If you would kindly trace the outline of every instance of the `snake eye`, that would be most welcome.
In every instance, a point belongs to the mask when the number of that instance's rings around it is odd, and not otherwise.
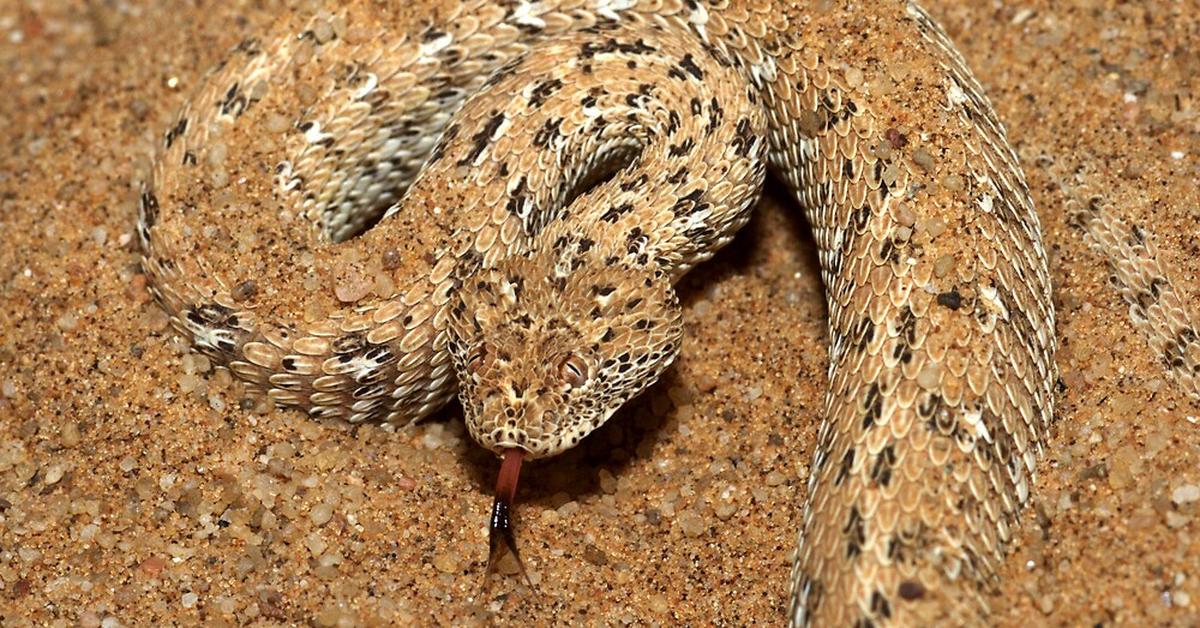
[[[564,359],[560,364],[560,374],[566,384],[572,387],[579,387],[585,384],[588,380],[588,364],[583,358],[577,355],[571,355]]]
[[[466,364],[466,370],[472,374],[478,374],[484,364],[487,354],[486,347],[482,345],[470,351],[467,357]]]

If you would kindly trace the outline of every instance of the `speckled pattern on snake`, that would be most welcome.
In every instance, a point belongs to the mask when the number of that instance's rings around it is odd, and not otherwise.
[[[679,351],[683,330],[674,284],[688,269],[712,256],[746,221],[768,171],[781,180],[804,211],[817,242],[829,313],[829,383],[791,581],[790,623],[801,625],[986,623],[988,591],[1023,502],[1052,417],[1055,337],[1049,278],[1038,223],[1018,161],[984,93],[940,27],[914,2],[800,2],[793,0],[466,0],[401,30],[388,3],[352,2],[282,18],[273,33],[244,42],[208,77],[168,131],[141,201],[139,232],[152,290],[180,333],[279,405],[304,409],[314,416],[407,423],[432,413],[458,393],[471,436],[486,448],[545,458],[571,447],[659,377]]]

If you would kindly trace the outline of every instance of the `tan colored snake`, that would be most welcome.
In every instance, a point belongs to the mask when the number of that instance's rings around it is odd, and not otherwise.
[[[545,458],[572,446],[663,373],[679,350],[683,327],[673,282],[725,244],[746,220],[768,170],[783,180],[805,211],[818,245],[830,316],[829,386],[792,578],[791,622],[827,625],[987,621],[984,597],[1028,489],[1052,413],[1054,319],[1039,227],[1017,159],[981,89],[939,27],[912,2],[847,3],[752,0],[469,0],[407,32],[394,26],[388,5],[353,1],[314,16],[284,18],[273,38],[246,41],[208,78],[171,127],[142,197],[139,228],[151,289],[182,334],[278,404],[306,409],[312,416],[407,423],[430,414],[458,393],[471,435],[487,449]]]

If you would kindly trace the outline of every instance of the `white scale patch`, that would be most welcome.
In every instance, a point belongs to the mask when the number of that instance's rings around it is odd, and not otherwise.
[[[354,92],[353,98],[356,100],[360,100],[366,97],[376,89],[378,85],[378,76],[374,73],[367,73],[365,82],[359,89]]]
[[[972,408],[965,413],[964,418],[967,424],[974,427],[977,436],[984,441],[990,443],[992,442],[992,437],[986,426],[982,420],[982,411],[977,408]]]
[[[996,312],[1005,320],[1009,320],[1010,314],[1005,306],[999,299],[997,290],[991,286],[983,286],[980,290],[980,297],[990,309]]]
[[[500,293],[508,303],[515,304],[517,300],[516,292],[512,283],[506,279],[501,281],[500,286],[499,284]]]
[[[709,42],[706,30],[706,25],[709,18],[707,10],[703,4],[697,3],[696,8],[689,16],[689,21],[703,40],[707,43]]]
[[[315,144],[327,139],[332,138],[331,134],[323,132],[319,121],[312,121],[304,134],[306,141],[311,144]]]
[[[348,363],[348,375],[350,373],[356,382],[362,381],[366,379],[379,369],[383,364],[377,360],[366,358],[361,356],[357,356]]]
[[[438,53],[450,45],[453,40],[453,35],[446,33],[441,36],[432,40],[421,44],[419,53],[421,57],[430,60]]]
[[[777,68],[774,58],[770,56],[764,55],[762,62],[750,65],[751,77],[757,87],[761,89],[768,83],[774,81],[777,75]]]
[[[512,21],[519,25],[537,28],[544,28],[546,25],[545,20],[538,16],[546,10],[541,3],[533,3],[523,2],[518,4],[512,15]]]
[[[637,4],[637,0],[593,0],[591,7],[596,13],[607,19],[615,21],[619,21],[620,17],[619,12],[633,8]]]
[[[993,213],[994,203],[994,197],[990,194],[983,194],[979,200],[979,206],[982,211],[989,214]]]
[[[192,333],[193,337],[193,344],[198,347],[203,347],[215,350],[219,350],[222,340],[229,344],[233,344],[233,336],[226,330],[197,325],[184,318],[185,324]]]
[[[275,179],[276,184],[282,192],[289,192],[295,189],[299,186],[300,182],[299,178],[293,177],[293,164],[289,161],[282,161],[277,166],[276,171],[277,173]]]

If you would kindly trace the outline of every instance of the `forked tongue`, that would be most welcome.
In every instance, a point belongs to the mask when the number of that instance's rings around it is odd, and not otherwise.
[[[511,515],[511,509],[514,502],[524,451],[518,448],[511,448],[504,452],[495,491],[495,497],[490,522],[489,555],[487,567],[487,575],[495,572],[500,562],[506,554],[511,554],[515,560],[522,576],[530,587],[532,586],[517,549]]]

